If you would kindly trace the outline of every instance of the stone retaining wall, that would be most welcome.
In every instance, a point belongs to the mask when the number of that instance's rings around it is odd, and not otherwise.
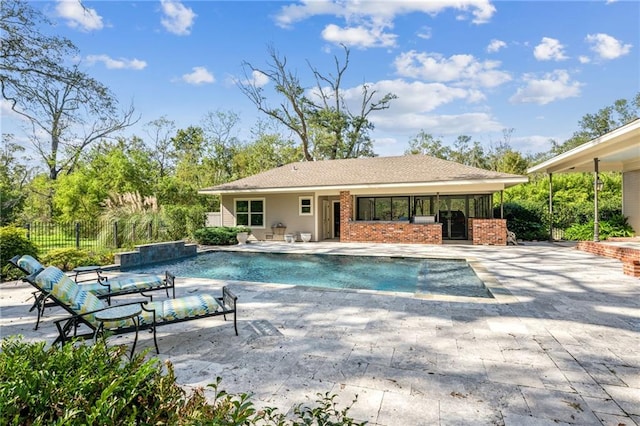
[[[115,253],[115,263],[120,264],[120,269],[124,269],[183,258],[196,256],[197,252],[197,244],[187,244],[183,241],[166,242],[149,244],[135,246],[135,251]]]

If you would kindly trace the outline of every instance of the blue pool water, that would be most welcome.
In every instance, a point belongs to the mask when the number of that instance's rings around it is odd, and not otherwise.
[[[153,273],[160,274],[167,270],[177,276],[185,277],[277,283],[330,288],[361,289],[426,294],[441,294],[476,297],[493,297],[489,291],[465,260],[449,259],[433,259],[363,256],[265,253],[222,251],[213,251],[190,258],[169,263],[158,264],[126,271],[137,273]]]

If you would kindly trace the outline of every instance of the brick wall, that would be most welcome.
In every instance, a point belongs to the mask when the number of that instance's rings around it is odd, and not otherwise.
[[[353,213],[352,197],[349,191],[342,191],[340,194],[340,204],[341,208],[340,217],[340,242],[403,243],[430,244],[442,244],[442,224],[414,224],[406,222],[385,222],[363,221],[352,221]]]
[[[583,251],[597,255],[617,259],[623,263],[623,272],[627,275],[640,278],[640,249],[628,247],[623,247],[599,242],[589,241],[580,241],[577,245],[577,249]]]
[[[507,230],[506,219],[490,219],[470,218],[469,233],[474,245],[507,245]]]
[[[442,244],[442,224],[413,224],[405,222],[374,222],[354,221],[346,225],[346,229],[341,228],[341,241],[348,242],[398,243],[431,244]]]

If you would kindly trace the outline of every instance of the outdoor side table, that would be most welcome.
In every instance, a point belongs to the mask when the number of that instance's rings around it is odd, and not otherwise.
[[[75,275],[74,279],[77,284],[78,282],[78,276],[84,274],[92,273],[96,273],[97,276],[97,280],[100,281],[102,277],[101,274],[102,271],[101,266],[97,265],[91,265],[89,266],[81,266],[77,267],[72,270],[75,274]]]
[[[140,304],[129,304],[131,305],[114,306],[95,313],[95,317],[100,323],[100,324],[96,332],[96,339],[99,334],[104,332],[104,322],[125,320],[131,318],[135,326],[135,335],[133,345],[132,344],[130,359],[133,356],[138,337],[139,327],[139,315],[142,311]]]

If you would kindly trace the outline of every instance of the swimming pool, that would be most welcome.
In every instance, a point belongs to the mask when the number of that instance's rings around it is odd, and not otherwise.
[[[167,270],[177,276],[184,277],[261,282],[332,288],[358,289],[426,294],[441,294],[461,296],[493,298],[491,293],[465,260],[457,259],[426,259],[422,258],[305,254],[221,251],[212,251],[190,258],[168,263],[157,264],[135,269],[128,269],[127,272],[160,274]]]

